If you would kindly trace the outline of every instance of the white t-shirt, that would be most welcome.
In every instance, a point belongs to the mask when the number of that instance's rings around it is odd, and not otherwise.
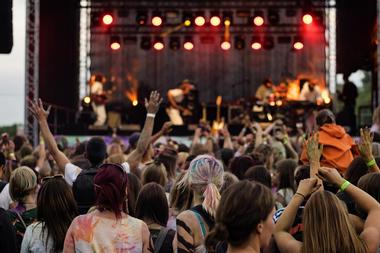
[[[71,186],[72,186],[76,179],[79,174],[81,173],[82,169],[75,165],[71,163],[67,163],[65,166],[65,179],[67,183]],[[130,167],[128,163],[129,162],[123,162],[125,163],[121,164],[122,167],[126,173],[130,173]],[[1,198],[1,193],[0,196]]]
[[[300,93],[300,100],[310,101],[311,102],[316,103],[319,98],[321,98],[321,94],[320,90],[318,86],[315,86],[313,91],[310,91],[308,83],[305,83]]]
[[[99,94],[103,93],[103,84],[99,82],[94,82],[91,86],[91,94]]]
[[[13,202],[10,195],[9,190],[9,182],[4,188],[0,194],[0,207],[6,210],[10,209],[9,208],[9,205]]]
[[[31,252],[34,253],[38,253],[53,252],[53,247],[54,247],[52,238],[51,237],[47,238],[48,233],[47,228],[44,232],[44,234],[42,234],[42,230],[43,224],[39,222],[35,222],[28,226],[24,235],[21,247],[21,253],[27,253]],[[46,245],[46,241],[47,243],[47,248]]]
[[[181,103],[183,101],[184,97],[184,93],[182,89],[170,89],[168,93],[172,96],[176,103]]]

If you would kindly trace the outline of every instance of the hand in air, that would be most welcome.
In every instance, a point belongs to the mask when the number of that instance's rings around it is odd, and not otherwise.
[[[146,98],[145,101],[145,106],[148,113],[151,113],[156,114],[159,109],[159,107],[163,99],[161,98],[160,94],[156,91],[152,91],[150,95],[149,102]]]
[[[307,150],[307,155],[310,163],[317,162],[321,161],[320,160],[321,155],[323,151],[323,144],[319,144],[319,134],[318,132],[316,133],[312,133],[311,135],[306,142]]]
[[[373,138],[373,134],[371,134],[369,129],[367,128],[363,129],[360,129],[360,133],[361,137],[360,141],[358,145],[359,149],[361,155],[367,162],[373,159],[374,159],[372,152],[372,146]]]
[[[30,105],[29,108],[28,108],[33,115],[38,121],[42,121],[47,120],[51,107],[50,105],[47,110],[44,109],[43,104],[41,99],[38,99],[38,102],[35,102],[31,100],[29,100]]]

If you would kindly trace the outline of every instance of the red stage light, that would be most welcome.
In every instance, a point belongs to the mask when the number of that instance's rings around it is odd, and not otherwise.
[[[308,14],[304,14],[302,18],[303,23],[307,25],[308,25],[312,24],[313,20],[313,19],[312,15]]]
[[[205,23],[205,18],[202,16],[197,16],[194,21],[197,26],[203,26]]]
[[[119,42],[112,42],[110,46],[112,50],[116,50],[120,49],[121,46]]]
[[[219,26],[221,22],[221,21],[220,17],[216,16],[212,16],[214,17],[211,17],[210,22],[212,26]]]
[[[257,42],[253,42],[251,45],[251,48],[255,50],[257,50],[261,49],[262,46],[261,43]]]
[[[163,23],[162,18],[158,16],[154,16],[152,19],[152,25],[155,26],[159,26]]]
[[[293,44],[294,49],[299,50],[303,49],[304,45],[302,42],[298,41]]]
[[[113,16],[109,14],[105,14],[102,18],[103,23],[106,25],[111,25],[113,22]]]
[[[186,42],[185,41],[184,46],[185,49],[190,51],[191,50],[194,48],[194,44],[191,42]]]
[[[162,42],[158,41],[159,42],[155,42],[153,46],[155,50],[158,50],[159,51],[163,49],[164,48],[164,44]]]
[[[260,16],[256,16],[253,21],[256,26],[262,26],[264,23],[264,18]]]
[[[231,47],[231,43],[228,41],[223,41],[221,44],[221,48],[224,50],[229,50]]]

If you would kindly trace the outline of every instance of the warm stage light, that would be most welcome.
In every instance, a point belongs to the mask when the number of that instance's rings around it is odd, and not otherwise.
[[[228,41],[223,41],[221,44],[221,48],[224,50],[229,50],[231,47],[231,43]]]
[[[160,26],[163,22],[161,17],[157,16],[156,16],[152,18],[152,25],[155,26]]]
[[[203,26],[205,23],[206,22],[204,17],[202,16],[197,16],[194,21],[197,26]]]
[[[227,19],[227,20],[224,21],[224,25],[226,26],[230,26],[231,25],[231,21]]]
[[[119,42],[113,42],[113,44],[112,42],[110,46],[112,50],[116,50],[120,49],[121,46]]]
[[[190,51],[191,50],[195,47],[194,46],[192,42],[186,42],[185,41],[184,46],[185,49]]]
[[[103,23],[106,25],[111,25],[113,23],[113,19],[112,15],[108,14],[105,14],[102,19]]]
[[[88,96],[86,96],[85,98],[84,96],[83,102],[87,104],[90,104],[91,100],[92,99]]]
[[[154,48],[155,49],[159,51],[163,49],[164,48],[164,44],[161,42],[155,42],[153,46]]]
[[[138,105],[138,101],[137,100],[133,100],[132,104],[133,106],[137,106]]]
[[[191,25],[191,21],[189,20],[185,20],[184,23],[185,26],[190,26]]]
[[[253,42],[251,45],[252,49],[257,50],[261,49],[262,45],[258,42]]]
[[[303,49],[304,45],[302,42],[298,41],[293,44],[294,49],[299,50]]]
[[[219,26],[221,22],[221,21],[220,17],[216,16],[213,16],[212,18],[211,16],[210,23],[213,27],[214,26]]]
[[[260,16],[255,16],[253,21],[256,26],[262,26],[264,23],[264,18]]]
[[[312,15],[308,14],[304,14],[302,18],[303,23],[307,25],[308,25],[312,24],[313,20],[313,19]]]

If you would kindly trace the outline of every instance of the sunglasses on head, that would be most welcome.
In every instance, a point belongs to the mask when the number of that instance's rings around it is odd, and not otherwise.
[[[42,184],[43,183],[50,180],[51,179],[64,178],[64,175],[62,174],[58,174],[53,176],[48,176],[41,179]]]

